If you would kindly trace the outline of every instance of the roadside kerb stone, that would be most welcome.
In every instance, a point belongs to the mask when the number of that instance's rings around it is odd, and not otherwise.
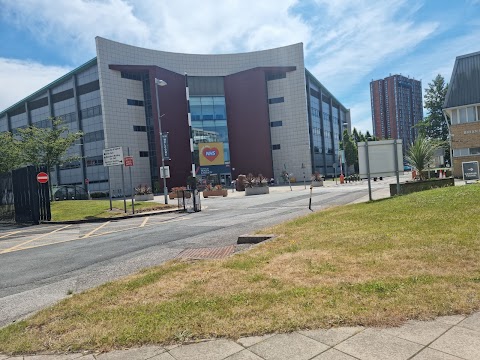
[[[292,333],[290,334],[278,334],[249,348],[249,350],[267,360],[308,360],[324,351],[328,350],[330,347],[298,333]]]
[[[458,326],[457,325],[432,343],[429,347],[467,360],[476,360],[480,359],[480,333],[469,329]]]
[[[174,209],[169,209],[157,211],[145,212],[127,215],[117,217],[107,218],[102,218],[82,219],[76,220],[54,221],[41,221],[42,224],[56,225],[67,224],[72,224],[93,223],[102,222],[114,220],[119,220],[135,218],[150,216],[165,214],[177,212],[181,212],[184,211],[177,208],[172,208]]]
[[[195,344],[180,346],[171,350],[170,353],[176,360],[189,360],[193,359],[204,360],[222,360],[229,356],[234,354],[243,350],[243,347],[232,341],[222,339],[220,340],[208,341]]]
[[[333,347],[343,341],[365,329],[362,327],[344,327],[342,328],[337,328],[325,329],[313,330],[299,331],[299,333],[315,340],[322,343]]]
[[[416,360],[464,360],[462,359],[433,349],[427,348],[423,350],[417,355],[412,359]]]
[[[156,346],[144,346],[144,347],[128,349],[129,350],[117,350],[110,352],[98,355],[96,357],[97,360],[121,360],[125,359],[134,360],[144,360],[149,359],[155,356],[163,353],[166,351],[164,348]]]
[[[335,346],[335,348],[345,353],[362,360],[372,360],[376,359],[389,360],[407,360],[423,348],[421,345],[405,340],[384,333],[380,330],[374,329],[368,329]]]

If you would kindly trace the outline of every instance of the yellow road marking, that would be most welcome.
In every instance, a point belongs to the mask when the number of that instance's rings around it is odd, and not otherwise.
[[[20,231],[13,231],[15,232],[11,232],[4,235],[0,236],[0,238],[4,238],[9,236],[22,232]]]
[[[149,219],[149,217],[146,217],[143,221],[141,225],[140,226],[140,227],[144,227],[147,222]]]
[[[87,238],[89,237],[97,231],[99,230],[110,223],[112,221],[107,221],[109,222],[104,223],[100,226],[91,231],[82,237],[80,238],[84,239],[82,238]]]
[[[72,225],[66,225],[66,226],[59,228],[53,231],[42,235],[35,238],[16,245],[10,248],[4,250],[0,252],[0,254],[1,254],[13,251],[23,246],[24,245],[43,238],[48,236],[61,230],[67,228],[71,226]]]
[[[73,241],[77,241],[85,238],[86,234],[85,236],[77,238],[62,240],[50,243],[34,245],[26,247],[23,247],[19,249],[15,247],[10,248],[8,252],[21,251],[40,247],[64,243]],[[127,229],[123,229],[111,231],[104,233],[94,234],[88,237],[97,237],[101,236],[130,230],[134,228],[129,228]],[[187,218],[174,218],[176,219],[165,220],[165,221],[153,224],[146,224],[145,227],[149,227],[158,225],[164,223],[180,221],[187,220]],[[98,230],[107,224],[106,223],[92,231],[94,232]],[[1,254],[8,251],[2,251]],[[58,229],[57,231],[62,229]],[[91,234],[92,232],[88,233]]]

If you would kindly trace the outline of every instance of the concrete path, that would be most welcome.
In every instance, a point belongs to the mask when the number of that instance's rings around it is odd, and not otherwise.
[[[148,346],[99,354],[39,355],[31,356],[9,357],[0,355],[0,360],[10,359],[37,360],[64,360],[68,359],[91,360],[112,360],[116,359],[139,360],[297,360],[405,360],[409,359],[422,360],[480,360],[480,312],[467,317],[458,315],[442,317],[426,322],[410,321],[398,328],[374,328],[352,327],[335,328],[327,330],[317,330],[299,331],[288,334],[275,334],[241,338],[235,341],[224,339],[200,342],[186,345],[165,347],[157,346]]]

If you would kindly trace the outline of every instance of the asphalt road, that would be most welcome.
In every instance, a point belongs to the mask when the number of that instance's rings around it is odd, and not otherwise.
[[[308,213],[309,190],[296,185],[291,192],[287,187],[273,188],[270,194],[246,197],[241,193],[229,193],[229,197],[202,199],[202,212],[189,214],[178,213],[123,220],[107,221],[103,223],[72,225],[42,225],[28,228],[0,227],[0,327],[10,323],[67,297],[69,293],[81,291],[135,272],[143,268],[160,264],[175,257],[185,249],[234,245],[239,235],[246,234]],[[312,207],[316,211],[329,207],[353,202],[368,195],[366,184],[331,186],[314,189]],[[374,184],[374,190],[386,189],[386,182]]]

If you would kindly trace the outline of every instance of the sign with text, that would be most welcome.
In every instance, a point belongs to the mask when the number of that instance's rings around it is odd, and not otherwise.
[[[133,156],[126,156],[124,159],[124,165],[125,167],[129,167],[134,166],[134,161]]]
[[[112,148],[104,149],[103,152],[103,165],[107,167],[112,166],[123,165],[123,148],[121,147],[114,147]]]
[[[164,160],[170,160],[169,152],[168,133],[162,133],[161,136],[162,146],[163,156]]]
[[[200,166],[224,165],[224,152],[223,143],[216,142],[214,143],[202,143],[198,144],[199,148],[199,158]]]
[[[165,166],[163,167],[164,168],[160,167],[160,178],[164,179],[162,178],[166,177],[164,178],[170,178],[170,171],[169,166]]]
[[[464,180],[466,181],[471,180],[476,180],[480,179],[479,174],[479,165],[478,161],[472,161],[470,162],[462,162],[463,181]]]

